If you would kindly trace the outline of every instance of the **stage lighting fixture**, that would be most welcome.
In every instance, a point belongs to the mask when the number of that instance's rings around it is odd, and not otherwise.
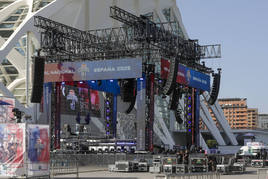
[[[105,128],[107,137],[110,137],[111,133],[112,135],[113,127],[113,95],[109,93],[106,94],[105,105],[105,121],[106,125],[105,125],[106,127]]]
[[[185,114],[184,112],[185,116],[185,125],[187,126],[185,126],[188,132],[191,131],[192,125],[192,108],[193,104],[192,103],[192,98],[191,96],[192,90],[190,89],[189,88],[185,94],[184,103],[185,105],[184,106]]]

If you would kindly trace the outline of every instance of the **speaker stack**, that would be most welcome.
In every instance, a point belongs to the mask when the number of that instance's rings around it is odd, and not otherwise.
[[[31,102],[34,103],[40,103],[42,98],[43,92],[44,74],[44,68],[45,62],[44,58],[40,57],[34,57],[33,62],[33,78],[32,89]]]

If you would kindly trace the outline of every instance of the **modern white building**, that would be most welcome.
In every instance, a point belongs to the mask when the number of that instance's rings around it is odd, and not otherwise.
[[[109,7],[115,5],[136,15],[145,15],[155,22],[173,22],[172,25],[167,24],[164,28],[171,28],[178,34],[185,39],[189,38],[183,25],[181,15],[175,0],[53,0],[0,0],[0,58],[0,75],[1,79],[0,86],[0,91],[3,96],[16,97],[16,107],[23,111],[33,116],[38,120],[40,115],[37,105],[30,104],[31,86],[31,67],[32,63],[31,58],[39,47],[39,41],[40,35],[37,28],[34,27],[33,20],[35,15],[42,16],[67,25],[83,30],[88,30],[122,26],[121,23],[109,17]],[[172,146],[179,140],[178,136],[181,131],[185,130],[183,126],[178,125],[173,114],[167,108],[170,99],[157,98],[155,106],[156,110],[155,116],[156,116],[154,131],[163,143]],[[202,96],[201,114],[201,118],[219,144],[224,146],[228,143],[237,146],[237,142],[224,116],[218,103],[211,107],[218,121],[227,137],[227,141],[224,140],[211,117],[206,105],[202,102],[208,100],[208,95]],[[206,145],[201,135],[201,144],[206,147]],[[101,124],[96,121],[97,127],[102,130]],[[170,120],[164,121],[166,117]]]
[[[268,114],[259,114],[258,117],[258,128],[263,129],[268,129]]]

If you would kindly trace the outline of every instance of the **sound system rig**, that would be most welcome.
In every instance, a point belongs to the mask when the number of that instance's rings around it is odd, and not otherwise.
[[[31,102],[34,103],[40,103],[42,98],[43,93],[44,75],[44,67],[45,61],[43,57],[34,57],[33,62],[33,82],[32,87]]]
[[[194,129],[192,121],[193,121],[193,103],[190,108],[188,103],[193,102],[193,93],[194,89],[189,86],[180,86],[176,81],[179,63],[187,67],[205,74],[214,74],[213,87],[209,104],[214,104],[218,96],[220,81],[220,72],[217,74],[210,68],[201,63],[201,59],[216,58],[221,57],[219,44],[202,46],[198,44],[198,40],[190,40],[180,35],[179,30],[174,28],[166,29],[164,25],[174,26],[176,22],[167,22],[155,23],[145,16],[137,16],[126,11],[116,6],[110,6],[110,17],[124,24],[121,27],[84,31],[66,25],[40,16],[34,16],[34,26],[41,30],[41,48],[46,57],[42,62],[49,63],[63,61],[72,61],[91,60],[89,61],[111,59],[130,58],[141,57],[144,65],[143,69],[147,82],[147,95],[146,99],[147,109],[146,116],[147,141],[152,144],[154,109],[152,102],[154,102],[155,89],[159,88],[163,97],[171,94],[170,109],[175,112],[176,119],[179,124],[183,121],[182,116],[186,119],[185,125],[189,131]],[[137,93],[137,83],[136,79],[124,79],[120,81],[121,87],[121,96],[124,102],[130,103],[129,107],[125,112],[129,114],[134,107]],[[170,65],[170,70],[168,76],[163,85],[153,86],[157,83],[148,81],[154,79],[160,75],[155,72],[155,67],[159,62],[161,58],[169,59]],[[177,102],[184,97],[188,106],[185,106],[184,116]],[[40,102],[40,96],[36,91],[33,101]],[[188,91],[182,96],[183,88],[188,88]],[[35,88],[40,90],[41,86],[36,82]],[[42,75],[34,75],[40,77],[39,82],[43,80]],[[145,70],[149,66],[153,67],[153,70]],[[147,150],[153,150],[152,146],[148,146]],[[40,70],[35,70],[34,73],[39,74]],[[106,127],[106,132],[110,132],[110,128]],[[188,115],[191,111],[192,116]],[[43,68],[40,63],[40,68]],[[106,117],[110,115],[106,114]]]

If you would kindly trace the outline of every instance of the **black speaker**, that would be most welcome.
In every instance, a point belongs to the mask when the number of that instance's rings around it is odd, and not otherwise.
[[[214,78],[213,79],[213,84],[212,89],[209,100],[208,101],[209,104],[212,105],[216,102],[219,92],[220,86],[220,82],[221,74],[219,70],[218,74],[213,74]]]
[[[44,68],[45,62],[44,58],[38,57],[34,57],[33,61],[33,65],[32,72],[33,72],[32,79],[33,79],[32,88],[31,102],[34,103],[40,103],[42,98],[43,92],[44,74]]]
[[[134,95],[134,89],[135,91],[134,87],[135,83],[134,79],[126,79],[128,80],[124,80],[122,81],[121,96],[123,100],[123,102],[131,102]]]
[[[173,90],[175,85],[176,85],[176,82],[178,70],[178,64],[179,60],[177,55],[176,58],[171,59],[170,62],[170,71],[168,75],[168,77],[164,84],[163,89],[163,94],[165,95],[169,95],[171,94]]]
[[[133,94],[132,98],[130,102],[131,102],[128,109],[127,108],[126,113],[129,114],[134,108],[136,102],[137,90],[136,84],[134,84],[134,92],[136,94]],[[134,79],[134,83],[136,82]]]
[[[178,124],[182,124],[183,122],[182,118],[181,117],[181,111],[179,110],[174,111],[175,113],[175,117]]]

